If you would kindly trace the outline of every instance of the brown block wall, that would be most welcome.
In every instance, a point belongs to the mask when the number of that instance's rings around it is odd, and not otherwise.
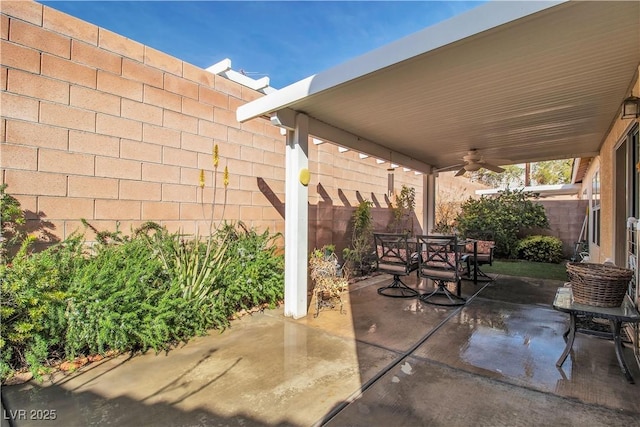
[[[1,22],[0,38],[1,138],[0,164],[3,182],[28,212],[29,228],[51,242],[66,237],[81,226],[81,217],[100,229],[114,230],[118,221],[123,232],[150,220],[187,233],[208,232],[212,211],[214,172],[211,155],[214,143],[220,146],[217,198],[213,218],[222,218],[224,194],[221,172],[228,165],[230,175],[224,219],[241,220],[258,229],[284,232],[284,136],[266,120],[258,119],[240,125],[235,118],[236,107],[261,96],[262,94],[117,34],[33,2],[0,2]],[[335,144],[310,145],[310,168],[313,177],[310,189],[311,247],[333,242],[341,249],[347,244],[350,214],[362,198],[375,202],[377,228],[384,229],[391,216],[385,196],[387,189],[387,165],[377,165],[374,158],[359,159],[357,152],[339,153]],[[416,188],[418,211],[415,218],[420,218],[422,178],[400,168],[395,173],[396,191],[405,183]],[[205,170],[206,186],[202,191],[198,186],[200,168]]]
[[[587,211],[588,201],[575,199],[569,199],[567,200],[538,200],[537,202],[544,206],[547,217],[549,221],[549,228],[545,230],[537,230],[540,234],[558,237],[563,243],[563,253],[566,259],[573,257],[575,246],[579,239],[585,216]]]

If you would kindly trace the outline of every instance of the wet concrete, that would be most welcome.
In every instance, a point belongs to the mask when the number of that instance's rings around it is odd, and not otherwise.
[[[345,299],[344,313],[327,309],[298,321],[282,317],[282,308],[236,320],[229,330],[196,339],[167,353],[117,357],[90,365],[73,374],[57,374],[41,383],[33,381],[22,385],[3,387],[2,391],[7,407],[2,418],[12,418],[14,426],[59,425],[71,426],[104,425],[134,426],[247,425],[390,425],[637,425],[640,418],[640,385],[627,384],[618,367],[612,342],[578,334],[573,351],[561,370],[554,366],[564,347],[563,333],[569,317],[550,308],[559,282],[503,277],[488,285],[464,282],[463,293],[470,301],[463,307],[443,308],[425,304],[416,299],[396,299],[379,296],[375,290],[391,278],[380,276],[352,285]],[[640,383],[640,371],[628,347],[625,354],[633,374]],[[47,410],[55,410],[56,421],[41,420]],[[420,287],[413,277],[407,283]]]

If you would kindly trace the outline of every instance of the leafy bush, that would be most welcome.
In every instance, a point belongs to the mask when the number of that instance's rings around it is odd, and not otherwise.
[[[561,261],[563,256],[562,247],[562,241],[558,238],[553,236],[531,235],[519,241],[517,247],[519,259],[520,258],[530,261],[538,262],[557,263]]]
[[[225,239],[225,259],[230,260],[222,274],[220,291],[214,305],[228,316],[238,311],[266,304],[273,307],[284,298],[284,257],[277,253],[276,240],[281,234],[271,234],[267,231],[259,233],[253,229],[249,229],[240,221],[237,225],[226,224],[221,231]]]
[[[163,294],[171,293],[171,281],[167,271],[163,270],[161,262],[154,256],[150,247],[143,240],[137,239],[122,243],[100,247],[96,255],[92,257],[73,279],[69,290],[70,296],[67,309],[68,327],[66,334],[66,351],[71,358],[80,353],[103,353],[110,349],[121,351],[144,349],[151,347],[157,350],[172,338],[165,320],[167,306],[162,304]]]
[[[394,219],[390,228],[397,233],[406,233],[413,234],[413,217],[415,209],[415,197],[416,195],[415,188],[407,186],[403,184],[400,192],[395,195],[395,204],[392,209]]]
[[[26,218],[17,199],[6,192],[7,184],[0,184],[0,222],[1,226],[0,243],[0,262],[4,263],[6,260],[8,248],[17,243],[25,236],[22,227],[25,223]]]
[[[83,254],[84,240],[77,235],[40,253],[29,254],[27,243],[10,264],[0,266],[0,279],[2,286],[2,337],[0,341],[2,380],[15,370],[29,368],[37,377],[48,359],[72,358],[78,355],[104,353],[110,350],[127,351],[161,350],[213,328],[223,328],[229,325],[229,317],[239,310],[265,304],[274,305],[284,297],[283,275],[284,263],[282,255],[277,254],[274,240],[278,236],[249,230],[243,225],[236,226],[226,225],[204,243],[197,239],[189,241],[150,222],[131,236],[123,236],[119,231],[102,236],[91,255]],[[214,263],[218,253],[224,267],[214,275],[201,274]],[[196,269],[179,265],[186,259]]]
[[[367,200],[362,200],[354,212],[352,218],[353,228],[351,244],[353,248],[344,248],[343,255],[348,265],[349,269],[356,274],[363,275],[368,273],[371,265],[371,258],[373,239],[373,220],[371,210],[373,203]]]
[[[539,228],[548,227],[548,220],[543,206],[530,200],[530,194],[520,190],[506,190],[495,196],[483,196],[478,199],[469,199],[462,204],[460,215],[457,219],[458,231],[463,235],[474,231],[493,232],[496,245],[496,256],[517,257],[517,250],[518,234],[529,228]]]
[[[0,285],[1,289],[0,310],[1,323],[0,330],[1,374],[3,379],[12,370],[31,365],[33,374],[38,378],[40,369],[48,357],[63,354],[66,319],[64,314],[69,282],[84,263],[82,252],[82,239],[75,235],[41,253],[29,254],[29,248],[35,239],[31,237],[27,238],[10,264],[0,264]]]

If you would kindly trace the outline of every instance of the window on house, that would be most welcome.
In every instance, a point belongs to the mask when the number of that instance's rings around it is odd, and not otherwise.
[[[596,172],[592,178],[591,215],[591,242],[599,246],[600,244],[600,173]]]
[[[630,143],[631,151],[630,155],[631,159],[631,172],[630,215],[636,218],[640,218],[640,146],[639,129],[637,125],[630,135]]]

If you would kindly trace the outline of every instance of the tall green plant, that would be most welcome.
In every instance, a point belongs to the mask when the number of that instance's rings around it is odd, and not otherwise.
[[[183,291],[183,298],[190,300],[205,300],[215,289],[216,285],[229,260],[224,257],[227,234],[219,230],[214,224],[217,190],[218,169],[220,160],[220,155],[218,145],[214,144],[212,149],[213,181],[213,197],[211,203],[211,211],[209,225],[209,235],[202,241],[199,235],[187,240],[188,236],[177,234],[161,236],[163,244],[158,246],[158,240],[152,240],[166,269],[170,270]],[[225,166],[223,174],[224,200],[222,207],[222,216],[223,218],[227,199],[227,191],[229,183],[229,169]],[[199,186],[203,197],[206,183],[204,170],[200,170],[199,177]],[[204,199],[202,199],[204,208]]]
[[[225,256],[226,236],[218,231],[218,236],[209,236],[203,243],[199,237],[188,240],[182,235],[178,233],[169,233],[163,229],[155,233],[150,241],[164,267],[172,276],[182,291],[182,297],[188,300],[201,300],[207,298],[210,293],[214,292],[220,278],[229,261]]]
[[[394,217],[393,226],[396,232],[404,232],[413,233],[413,213],[415,210],[415,188],[402,185],[401,191],[395,196],[395,206],[392,207]]]
[[[457,218],[458,230],[462,235],[478,231],[493,233],[496,244],[496,255],[513,258],[517,257],[517,244],[520,234],[525,230],[531,228],[541,228],[548,227],[548,220],[543,206],[531,200],[532,195],[520,190],[510,190],[506,189],[495,196],[483,196],[478,199],[469,199],[462,204],[460,216]]]
[[[367,274],[371,264],[371,260],[373,233],[373,222],[371,210],[373,203],[367,200],[363,200],[358,206],[354,212],[352,217],[353,229],[351,243],[352,248],[345,248],[342,254],[349,265],[351,270],[361,275]]]

